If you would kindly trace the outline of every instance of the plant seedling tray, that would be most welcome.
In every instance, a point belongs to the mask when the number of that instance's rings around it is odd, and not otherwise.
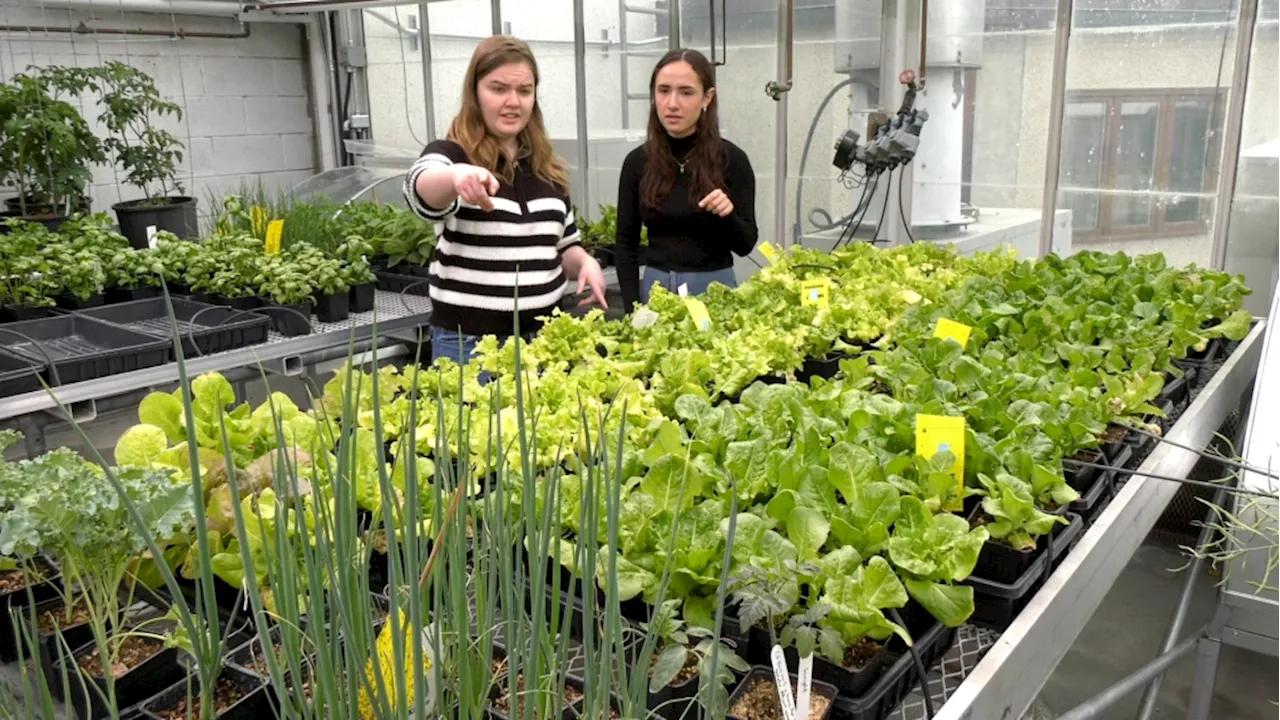
[[[40,390],[42,386],[41,377],[48,366],[47,362],[33,360],[4,352],[0,352],[0,398]]]
[[[60,574],[51,564],[43,563],[50,577],[31,586],[29,595],[26,586],[0,595],[0,663],[11,663],[17,660],[19,653],[19,642],[22,641],[24,648],[28,646],[12,619],[24,624],[29,618],[30,601],[33,599],[36,605],[58,598],[62,587]],[[30,656],[29,650],[24,650],[24,654]]]
[[[274,716],[270,695],[267,691],[267,686],[261,678],[231,666],[224,666],[218,681],[227,681],[243,693],[237,701],[218,716],[218,720],[252,720]],[[180,680],[146,701],[140,706],[141,716],[149,720],[160,717],[159,712],[167,711],[186,701],[188,693],[188,679],[191,684],[190,693],[193,700],[199,698],[202,691],[198,677],[192,676]]]
[[[263,315],[200,303],[179,298],[172,298],[173,312],[182,342],[184,356],[202,355],[230,350],[266,342],[270,320]],[[87,310],[77,314],[105,322],[163,341],[169,347],[172,343],[172,329],[165,298],[152,298]]]
[[[169,350],[165,341],[80,314],[69,314],[51,318],[0,325],[2,329],[18,333],[25,337],[0,331],[0,348],[36,362],[51,360],[59,382],[63,385],[122,373],[163,364],[168,360]]]

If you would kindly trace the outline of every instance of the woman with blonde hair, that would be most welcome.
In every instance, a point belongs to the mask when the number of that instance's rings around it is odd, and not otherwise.
[[[605,304],[603,275],[599,264],[582,248],[569,195],[568,166],[552,149],[537,100],[538,68],[528,44],[509,36],[493,36],[479,42],[465,74],[461,109],[453,120],[446,139],[431,141],[407,174],[404,192],[410,208],[423,219],[444,223],[429,270],[432,311],[432,357],[468,361],[481,336],[491,334],[504,338],[513,334],[515,310],[519,308],[520,333],[527,337],[538,330],[538,318],[547,315],[565,296],[566,276],[577,279],[579,295],[589,286],[592,296],[581,302]]]

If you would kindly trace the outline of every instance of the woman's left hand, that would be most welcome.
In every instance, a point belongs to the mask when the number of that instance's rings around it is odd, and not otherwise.
[[[699,202],[698,207],[721,217],[726,217],[732,213],[734,209],[734,205],[725,192],[719,188],[710,193]]]

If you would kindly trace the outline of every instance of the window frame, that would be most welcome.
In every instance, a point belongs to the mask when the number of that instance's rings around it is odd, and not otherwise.
[[[1073,238],[1084,240],[1121,239],[1142,239],[1198,235],[1208,231],[1212,217],[1211,198],[1202,199],[1202,209],[1196,221],[1166,222],[1166,208],[1160,205],[1155,194],[1169,192],[1175,123],[1175,113],[1177,102],[1191,100],[1208,100],[1210,107],[1208,142],[1206,148],[1203,180],[1200,192],[1212,194],[1217,184],[1220,165],[1222,127],[1226,92],[1215,88],[1135,88],[1129,89],[1081,90],[1067,92],[1065,100],[1068,105],[1076,103],[1100,103],[1106,105],[1098,199],[1098,224],[1091,230],[1073,230]],[[1124,225],[1117,227],[1113,224],[1116,173],[1120,110],[1123,103],[1152,102],[1159,104],[1159,114],[1156,133],[1152,205],[1149,221],[1144,225]],[[1064,203],[1059,189],[1059,206]]]

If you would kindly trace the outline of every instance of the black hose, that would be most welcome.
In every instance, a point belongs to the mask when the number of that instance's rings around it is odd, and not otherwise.
[[[931,720],[935,715],[931,691],[929,690],[927,672],[914,642],[909,644],[908,649],[920,679],[921,693],[926,709],[926,719]],[[896,608],[887,608],[893,622],[906,630],[906,625]]]
[[[900,176],[899,180],[898,199],[899,213],[905,230],[911,244],[914,244],[916,241],[911,232],[910,223],[905,214],[903,195],[903,186],[906,184]]]
[[[867,84],[863,81],[852,77],[841,81],[834,86],[823,99],[811,122],[803,150],[799,168],[799,176],[797,182],[797,194],[795,204],[795,239],[798,244],[802,233],[801,210],[805,168],[818,123],[824,111],[837,92],[845,87],[855,84]],[[844,224],[842,222],[837,222],[833,227]]]
[[[887,173],[889,186],[886,189],[885,196],[880,215],[878,219],[876,227],[870,240],[873,245],[878,241],[878,235],[883,224],[887,211],[888,206],[892,191],[893,170],[891,170]],[[901,188],[901,178],[899,185]]]
[[[37,349],[44,358],[48,364],[51,379],[52,383],[51,387],[61,386],[61,384],[54,361],[42,343],[27,335],[18,331],[7,328],[0,327],[0,332],[21,338]]]
[[[869,204],[868,194],[874,183],[866,183],[854,212],[844,218],[830,227],[841,226],[844,228],[832,247],[831,252],[834,252],[839,246],[845,235],[845,233],[852,224],[854,216],[860,211],[865,214],[865,209]]]

